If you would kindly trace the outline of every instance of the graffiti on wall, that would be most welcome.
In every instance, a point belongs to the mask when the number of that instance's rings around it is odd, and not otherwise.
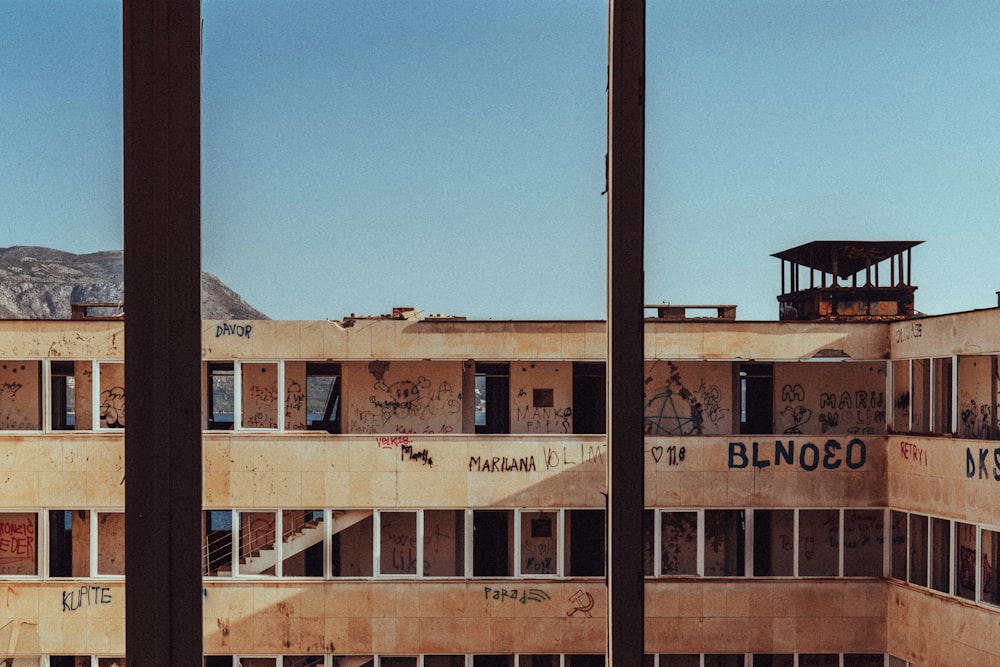
[[[885,420],[885,392],[860,389],[823,392],[818,392],[818,397],[810,398],[801,384],[790,383],[783,386],[779,396],[780,407],[779,414],[783,415],[788,426],[782,432],[787,435],[803,434],[808,431],[815,431],[815,427],[808,427],[814,417],[821,433],[873,434]],[[818,399],[818,403],[810,403]]]
[[[109,587],[90,585],[62,592],[62,612],[79,610],[82,607],[110,605],[114,601]]]
[[[714,425],[727,418],[730,409],[722,407],[722,390],[716,385],[708,385],[703,378],[693,389],[686,385],[676,364],[667,359],[668,375],[664,386],[653,393],[652,397],[645,401],[644,416],[646,435],[700,435],[704,433],[706,423]],[[648,376],[645,381],[647,385],[652,382],[652,376]]]
[[[844,445],[831,438],[821,445],[808,442],[797,445],[794,440],[775,440],[772,449],[757,442],[751,442],[750,451],[744,442],[730,442],[728,449],[728,468],[733,469],[743,469],[751,466],[758,469],[774,466],[796,466],[805,471],[813,471],[819,468],[826,470],[848,469],[857,470],[865,466],[867,456],[866,443],[856,437]]]
[[[435,426],[426,425],[423,432],[437,432],[437,423],[441,423],[441,433],[449,426],[445,422],[450,415],[461,414],[461,393],[454,391],[449,381],[441,381],[435,386],[427,377],[420,375],[413,379],[404,379],[390,382],[386,379],[391,362],[383,361],[372,361],[367,366],[375,381],[373,385],[374,393],[369,395],[367,406],[354,408],[352,412],[352,432],[382,433],[395,422],[401,420],[409,422],[404,430],[416,430],[411,422],[431,422]],[[400,425],[396,424],[394,430],[398,430]]]
[[[971,400],[968,406],[962,410],[959,437],[970,439],[991,439],[994,433],[993,422],[993,407],[988,404],[977,405],[976,400]]]
[[[974,454],[972,448],[967,448],[966,453],[966,477],[970,479],[974,478],[991,480],[1000,482],[1000,446],[992,450],[985,448],[979,448],[977,454]]]
[[[119,385],[103,391],[101,394],[100,415],[106,428],[125,428],[125,389]]]
[[[35,514],[11,514],[0,520],[0,574],[36,574],[36,547]]]

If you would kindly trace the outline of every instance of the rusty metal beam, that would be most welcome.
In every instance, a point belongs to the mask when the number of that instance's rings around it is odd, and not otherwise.
[[[643,264],[644,242],[645,0],[611,0],[609,10],[608,158],[607,310],[608,314],[608,434],[609,445],[608,490],[608,664],[612,667],[634,667],[642,664],[644,645],[644,592],[642,542],[642,519],[644,499],[643,369],[644,365],[644,279]]]
[[[128,421],[125,436],[126,468],[126,662],[129,666],[158,667],[202,664],[201,500],[200,305],[200,0],[123,0],[123,120],[125,299],[125,381],[128,394]]]

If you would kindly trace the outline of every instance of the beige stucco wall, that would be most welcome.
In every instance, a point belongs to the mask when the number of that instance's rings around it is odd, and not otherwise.
[[[889,595],[887,608],[888,642],[889,652],[916,665],[954,665],[984,667],[997,667],[1000,663],[1000,616],[996,609],[973,604],[955,598],[943,596],[908,584],[894,582],[889,585]]]
[[[886,644],[887,583],[876,580],[837,581],[833,580],[765,581],[700,580],[690,581],[660,582],[646,585],[646,648],[650,653],[745,652],[774,653],[836,653],[841,652],[882,653]]]
[[[502,581],[481,580],[467,583],[421,582],[324,582],[289,584],[206,582],[204,599],[205,653],[299,653],[335,652],[343,654],[491,653],[530,652],[605,652],[606,592],[602,582]]]
[[[886,503],[885,475],[886,463],[885,436],[860,435],[788,436],[747,436],[733,435],[726,438],[702,437],[646,438],[646,505],[652,507],[881,507]]]
[[[516,434],[541,433],[558,434],[571,434],[573,430],[573,417],[572,413],[573,397],[573,368],[571,362],[531,362],[525,361],[510,363],[510,432]],[[533,393],[537,390],[550,390],[553,398],[552,405],[535,406]]]
[[[916,437],[907,435],[893,435],[888,438],[887,462],[888,506],[898,509],[995,526],[1000,520],[1000,442],[987,441]]]

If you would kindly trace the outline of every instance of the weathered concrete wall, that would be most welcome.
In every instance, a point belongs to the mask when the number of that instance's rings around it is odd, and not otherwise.
[[[5,655],[36,656],[41,654],[72,655],[89,654],[124,655],[125,619],[125,596],[124,581],[104,581],[19,582],[5,582],[5,603],[0,609],[0,652]]]
[[[809,363],[775,363],[774,369],[775,403],[774,414],[776,432],[787,434],[873,434],[886,433],[886,364],[882,361],[863,362]]]
[[[892,508],[972,522],[995,525],[1000,514],[1000,442],[919,437],[904,435],[894,435],[888,438],[887,482],[888,486],[888,504]]]
[[[41,364],[37,361],[0,360],[0,430],[36,430],[41,428],[41,403],[40,398]]]
[[[525,362],[510,363],[510,432],[517,434],[539,433],[569,434],[573,432],[573,370],[571,362]]]
[[[930,593],[923,589],[894,581],[889,587],[887,614],[889,652],[916,665],[972,665],[990,667],[1000,666],[1000,615],[997,610],[976,606],[957,599]]]
[[[805,435],[775,436],[764,441],[761,436],[702,437],[646,438],[646,506],[653,507],[815,507],[819,505],[829,507],[885,507],[886,436],[827,435],[817,437]]]
[[[364,362],[348,362],[343,364],[343,413],[349,433],[395,434],[462,433],[462,362],[386,361]]]
[[[335,652],[344,654],[493,653],[524,653],[567,652],[604,653],[606,639],[606,590],[603,582],[485,581],[463,583],[413,582],[324,582],[276,585],[258,582],[206,582],[204,599],[205,653],[294,653]]]
[[[646,585],[646,651],[654,653],[700,652],[811,653],[883,653],[886,645],[887,583],[875,580],[855,581],[736,581],[703,580],[663,582]]]
[[[650,436],[727,434],[738,430],[738,398],[733,395],[733,364],[728,362],[676,361],[663,359],[645,362],[645,402],[644,406],[645,432]]]

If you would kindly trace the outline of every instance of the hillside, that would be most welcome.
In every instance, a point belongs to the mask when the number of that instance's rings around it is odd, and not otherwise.
[[[124,299],[123,251],[117,250],[78,255],[49,248],[25,246],[0,248],[0,319],[70,319],[72,302],[120,302]],[[268,319],[266,315],[250,306],[235,292],[222,283],[216,276],[202,272],[202,319]]]

